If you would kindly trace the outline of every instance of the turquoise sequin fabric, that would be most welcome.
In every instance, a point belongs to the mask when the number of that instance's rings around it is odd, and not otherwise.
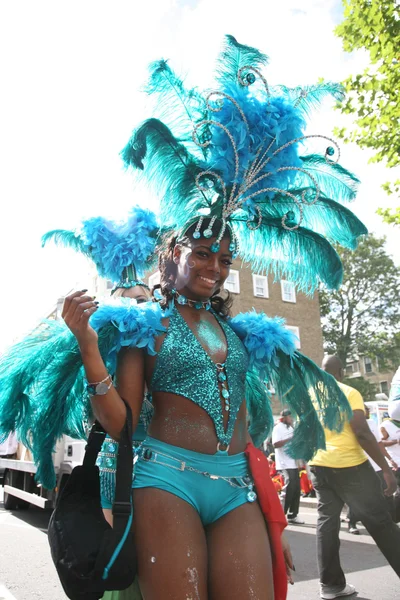
[[[96,460],[96,464],[99,468],[100,474],[100,485],[102,505],[103,508],[111,508],[114,498],[118,448],[118,443],[110,437],[106,436],[101,449]],[[138,425],[134,433],[132,441],[132,445],[134,454],[147,436],[147,430],[151,420],[154,411],[151,399],[148,394],[145,395]]]
[[[151,384],[151,392],[168,392],[183,396],[192,401],[205,410],[213,421],[218,440],[221,444],[228,445],[232,437],[238,411],[245,397],[245,380],[249,362],[247,353],[244,346],[239,338],[225,322],[213,313],[222,328],[226,338],[228,348],[225,369],[230,395],[230,407],[227,427],[225,431],[223,416],[223,402],[217,376],[217,367],[187,324],[175,306],[170,315],[169,326],[164,341],[158,354]]]

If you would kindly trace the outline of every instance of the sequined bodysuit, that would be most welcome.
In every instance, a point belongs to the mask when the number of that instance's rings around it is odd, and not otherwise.
[[[248,357],[242,342],[228,325],[214,313],[215,317],[223,330],[227,344],[227,356],[225,364],[225,372],[230,396],[228,421],[226,431],[224,426],[223,411],[221,396],[221,386],[219,382],[217,365],[211,358],[179,312],[176,307],[171,312],[168,329],[157,357],[151,384],[151,392],[164,392],[173,393],[187,398],[205,410],[213,421],[218,441],[224,445],[228,445],[232,437],[238,411],[245,397],[245,379],[248,366]]]

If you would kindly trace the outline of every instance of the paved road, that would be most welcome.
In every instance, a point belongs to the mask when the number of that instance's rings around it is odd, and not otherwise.
[[[66,600],[51,560],[46,534],[49,514],[33,506],[27,511],[11,513],[4,510],[1,487],[0,496],[0,600]],[[343,530],[342,539],[342,557],[349,583],[355,584],[359,592],[358,600],[393,600],[400,599],[400,585],[398,579],[383,558],[366,532],[362,530],[362,535],[355,537]],[[315,556],[315,533],[316,513],[314,508],[303,508],[301,514],[307,525],[288,528],[288,535],[293,551],[296,569],[296,585],[290,588],[288,600],[319,600],[318,583]]]
[[[361,535],[357,536],[348,533],[344,523],[341,535],[341,559],[348,583],[353,584],[359,592],[358,596],[351,596],[350,599],[367,600],[400,600],[400,582],[393,570],[389,567],[386,561],[365,529],[359,525]],[[300,515],[307,524],[300,526],[288,526],[287,531],[288,537],[291,544],[296,570],[295,579],[297,583],[289,589],[288,600],[318,600],[319,596],[318,571],[317,573],[315,542],[316,526],[316,510],[312,508],[303,508]]]

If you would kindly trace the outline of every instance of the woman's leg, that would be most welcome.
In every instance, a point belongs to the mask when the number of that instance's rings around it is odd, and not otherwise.
[[[166,491],[154,488],[134,489],[135,537],[138,556],[138,574],[141,591],[145,600],[175,600],[180,599],[207,600],[207,547],[205,533],[198,513],[189,503]]]
[[[210,600],[274,600],[272,564],[269,540],[265,521],[258,503],[246,503],[228,513],[207,528],[209,587]]]

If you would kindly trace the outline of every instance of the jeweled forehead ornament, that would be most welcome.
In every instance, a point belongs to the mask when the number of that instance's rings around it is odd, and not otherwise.
[[[178,236],[177,243],[178,243],[186,236],[189,229],[196,223],[195,229],[192,235],[193,239],[198,240],[202,238],[209,239],[216,236],[216,241],[210,246],[210,250],[214,253],[218,252],[220,248],[220,244],[227,230],[228,231],[230,240],[229,249],[232,254],[233,259],[237,258],[239,251],[239,244],[238,239],[228,221],[223,219],[218,219],[216,216],[210,217],[201,216],[193,220],[188,224],[185,227],[182,233]],[[215,231],[218,227],[220,223],[220,227],[219,231]]]

